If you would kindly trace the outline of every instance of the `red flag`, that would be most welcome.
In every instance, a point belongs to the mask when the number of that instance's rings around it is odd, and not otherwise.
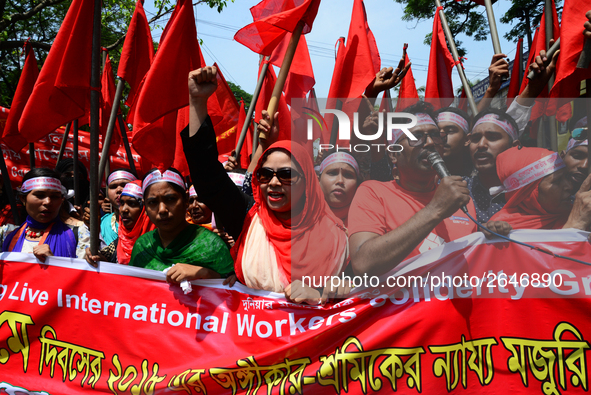
[[[19,132],[18,124],[28,100],[32,93],[39,74],[36,58],[31,44],[27,41],[25,44],[25,52],[26,56],[24,65],[14,97],[13,97],[11,110],[6,121],[6,125],[2,135],[2,140],[12,149],[17,152],[27,145],[27,141]]]
[[[72,120],[83,117],[89,107],[90,89],[92,34],[93,27],[94,1],[84,0],[73,0],[58,33],[38,78],[33,91],[26,105],[19,123],[19,130],[22,136],[26,138],[28,142],[34,142],[61,126]]]
[[[126,103],[130,107],[135,101],[142,80],[149,69],[154,57],[154,47],[149,25],[143,8],[142,1],[138,0],[127,33],[122,50],[117,75],[126,81],[130,86],[130,91],[127,98]]]
[[[277,78],[272,65],[269,65],[255,109],[255,122],[260,122],[262,115],[261,116],[262,111],[267,109]],[[282,94],[279,100],[278,109],[279,115],[278,119],[279,125],[279,135],[278,140],[289,140],[291,135],[291,113],[286,103],[285,96]],[[261,62],[259,70],[259,75],[260,75],[264,62]]]
[[[523,38],[519,38],[517,46],[515,59],[513,63],[513,67],[510,79],[510,82],[507,95],[507,106],[511,106],[510,105],[515,97],[518,96],[520,88],[520,66],[523,60],[520,56],[522,54]]]
[[[187,84],[187,76],[189,72],[202,66],[199,51],[193,8],[190,0],[179,0],[168,24],[151,67],[145,77],[145,81],[137,99],[133,124],[134,128],[133,144],[137,152],[158,167],[163,169],[173,165],[176,148],[177,111],[188,105],[189,99]]]
[[[0,106],[0,134],[2,134],[4,130],[7,118],[11,109]]]
[[[113,105],[116,90],[111,62],[107,53],[107,55],[101,81],[101,87],[102,101],[100,107],[100,114],[99,121],[101,133],[104,142]],[[116,123],[113,132],[109,149],[109,155],[116,155],[121,143],[121,132],[118,123]]]
[[[240,154],[240,162],[241,168],[247,169],[249,165],[250,161],[250,155],[252,154],[253,144],[253,132],[252,123],[248,119],[249,125],[246,134],[245,139],[242,146]],[[236,137],[235,144],[237,145],[243,126],[246,121],[246,115],[245,106],[242,98],[240,101],[239,117],[238,122],[236,126]]]
[[[419,98],[418,92],[416,88],[414,77],[412,71],[412,66],[411,66],[405,76],[404,76],[400,86],[398,98],[396,106],[396,111],[401,111],[406,108],[418,102]],[[405,65],[410,63],[409,57],[407,53],[405,56]]]
[[[315,80],[309,53],[307,43],[305,37],[301,35],[296,50],[283,91],[285,94],[288,104],[291,105],[291,98],[305,98],[306,94],[310,91],[315,84]],[[285,53],[291,38],[291,33],[287,33],[283,40],[274,51],[270,59],[271,64],[281,67]]]
[[[458,108],[466,112],[468,112],[468,106],[467,95],[465,89],[462,87]]]
[[[293,32],[300,21],[304,24],[302,34],[310,33],[321,0],[264,0],[250,9],[254,22],[242,28],[235,34],[234,39],[255,52],[263,55],[270,56],[275,48],[284,38],[288,32]]]
[[[425,101],[431,103],[437,109],[451,105],[454,95],[451,74],[455,63],[451,54],[448,49],[444,32],[441,24],[439,12],[442,8],[438,6],[434,17],[433,32],[430,53],[428,72],[425,94]]]

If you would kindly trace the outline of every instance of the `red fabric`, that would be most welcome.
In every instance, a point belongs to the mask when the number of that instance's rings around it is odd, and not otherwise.
[[[266,76],[258,98],[255,110],[255,122],[259,123],[262,118],[262,110],[267,110],[277,78],[272,65],[270,65],[267,70]],[[291,114],[286,102],[285,95],[282,94],[279,102],[277,111],[279,112],[279,133],[278,140],[289,140],[291,135]],[[263,62],[262,61],[259,70],[259,76],[263,66]]]
[[[395,229],[403,224],[430,202],[435,194],[435,190],[425,193],[412,192],[404,189],[395,181],[388,182],[366,181],[360,185],[352,202],[349,212],[349,235],[360,232],[372,232],[381,236]],[[431,231],[430,235],[411,252],[407,258],[412,257],[442,244],[470,234],[476,231],[476,225],[459,209],[455,214],[441,222]],[[474,205],[471,201],[467,206],[470,214],[474,217],[475,213]]]
[[[6,124],[6,121],[10,111],[10,109],[0,106],[0,135],[3,134],[4,129]]]
[[[35,142],[49,133],[72,120],[83,117],[89,108],[90,92],[91,58],[91,49],[94,8],[94,2],[85,0],[73,0],[40,73],[32,93],[25,107],[19,123],[19,130],[22,136],[29,142]]]
[[[109,56],[107,55],[101,81],[101,87],[102,101],[100,105],[100,114],[99,119],[102,141],[105,141],[105,138],[112,109],[115,96],[116,89],[111,62]],[[113,132],[109,149],[109,156],[116,155],[116,154],[121,144],[121,131],[117,121]]]
[[[36,58],[31,44],[27,41],[25,44],[25,51],[26,55],[25,62],[14,97],[13,97],[11,110],[6,120],[6,125],[2,134],[2,138],[3,142],[15,151],[19,151],[27,145],[27,140],[19,132],[18,124],[28,100],[32,93],[39,74]]]
[[[522,52],[523,42],[523,38],[519,38],[517,46],[515,59],[513,63],[513,67],[510,79],[510,82],[507,95],[507,106],[510,106],[514,98],[519,95],[520,87],[519,81],[520,77],[519,72],[520,67],[519,66],[522,62],[520,55]]]
[[[149,219],[145,211],[145,207],[143,204],[142,207],[141,212],[132,230],[127,230],[123,224],[121,218],[119,220],[118,236],[119,240],[117,246],[117,261],[121,264],[128,265],[130,260],[133,247],[137,239],[142,235],[157,228]],[[143,181],[138,180],[131,182],[141,187]]]
[[[301,214],[293,218],[290,225],[286,225],[276,217],[263,200],[258,180],[254,176],[252,183],[255,204],[248,213],[244,223],[242,231],[232,251],[235,262],[236,275],[240,281],[244,283],[244,276],[242,270],[242,259],[246,237],[254,215],[258,214],[265,229],[269,241],[274,248],[280,271],[290,282],[299,278],[292,278],[292,273],[304,274],[312,276],[335,275],[334,269],[342,264],[341,258],[346,247],[345,229],[341,220],[334,215],[326,202],[315,172],[312,160],[303,146],[289,141],[280,141],[270,146],[268,150],[283,149],[291,153],[291,156],[301,168],[305,182],[305,204]],[[255,172],[264,164],[264,154],[259,160]]]
[[[292,98],[305,98],[306,94],[310,91],[315,84],[315,80],[305,35],[300,37],[299,41],[283,90],[288,104],[291,106],[291,102]],[[277,67],[281,67],[288,45],[292,35],[288,32],[273,53],[269,61]]]
[[[403,78],[400,86],[398,98],[396,106],[396,111],[401,111],[406,108],[413,105],[418,102],[419,97],[418,92],[416,88],[414,77],[412,71],[412,65],[411,67]],[[406,53],[405,60],[405,64],[411,63],[407,53]]]
[[[240,166],[245,169],[249,167],[250,161],[250,155],[252,154],[253,144],[253,130],[252,123],[248,120],[249,124],[240,154]],[[246,120],[246,115],[245,106],[242,98],[240,101],[239,117],[238,122],[236,126],[236,138],[235,142],[236,146],[237,146],[244,123]]]
[[[568,214],[550,214],[539,205],[538,198],[538,187],[543,178],[516,190],[504,194],[507,202],[503,208],[490,219],[493,221],[503,221],[507,222],[515,229],[561,229],[568,219]],[[531,147],[523,147],[520,151],[517,146],[505,151],[497,156],[497,173],[502,183],[508,177],[523,168],[549,155],[553,152],[543,148]]]
[[[468,106],[467,95],[465,89],[462,87],[458,108],[462,110],[467,112],[468,110]]]
[[[428,70],[425,94],[425,101],[431,103],[437,109],[449,106],[453,100],[454,95],[451,75],[454,64],[454,60],[447,46],[444,32],[440,20],[439,11],[443,7],[438,7],[435,12]]]
[[[187,76],[190,71],[202,67],[192,5],[190,0],[179,0],[174,13],[168,23],[157,53],[151,66],[145,77],[145,81],[137,99],[133,124],[134,128],[133,144],[138,153],[161,169],[169,168],[173,163],[176,150],[176,115],[178,110],[188,105],[189,99],[187,84]]]
[[[255,52],[263,55],[270,56],[275,48],[284,38],[288,32],[293,32],[300,21],[304,23],[302,34],[306,34],[310,32],[320,4],[320,0],[264,0],[250,9],[254,22],[242,28],[235,34],[234,39]]]
[[[126,104],[131,107],[135,101],[140,88],[140,84],[149,69],[154,57],[154,47],[149,25],[144,10],[141,0],[138,0],[132,17],[122,49],[117,75],[128,83],[130,87],[130,91],[126,100]]]

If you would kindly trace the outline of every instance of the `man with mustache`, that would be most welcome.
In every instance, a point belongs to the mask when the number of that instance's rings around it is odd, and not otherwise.
[[[472,216],[476,214],[470,201],[469,190],[460,176],[446,177],[439,181],[427,158],[430,153],[437,151],[441,154],[445,138],[440,132],[436,123],[432,105],[420,102],[404,110],[404,112],[415,114],[418,122],[410,131],[417,140],[412,140],[400,130],[394,130],[392,144],[397,143],[403,150],[390,155],[391,161],[398,167],[400,178],[396,180],[387,182],[367,181],[361,184],[351,204],[349,219],[350,249],[353,269],[356,274],[380,275],[389,271],[405,259],[416,255],[476,231],[476,227],[459,208],[466,205]]]

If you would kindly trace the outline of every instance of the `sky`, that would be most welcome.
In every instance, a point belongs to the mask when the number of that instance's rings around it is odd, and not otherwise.
[[[216,61],[226,79],[240,86],[250,94],[254,91],[257,79],[259,56],[232,39],[237,30],[252,22],[252,18],[249,8],[257,4],[256,0],[236,0],[219,13],[203,3],[194,7],[198,37],[203,41],[202,50],[206,63],[211,66]],[[407,52],[412,63],[412,68],[417,87],[424,86],[426,82],[429,53],[429,46],[423,43],[426,34],[432,32],[433,20],[402,22],[403,6],[391,0],[365,0],[365,4],[369,27],[374,34],[381,57],[382,67],[396,66],[402,55],[402,49],[404,42],[409,44]],[[311,32],[306,36],[316,81],[315,86],[317,97],[322,98],[328,94],[334,66],[335,44],[339,37],[347,37],[353,4],[353,0],[322,0]],[[474,41],[471,37],[461,34],[459,39],[467,50],[466,59],[464,63],[467,78],[472,81],[488,77],[488,68],[493,52],[492,41]],[[516,44],[506,40],[502,37],[512,26],[500,23],[499,19],[510,6],[510,0],[499,0],[493,6],[502,50],[511,61],[515,56]],[[148,20],[154,15],[153,0],[146,0],[145,5]],[[452,74],[455,90],[462,85],[455,68]],[[152,32],[154,41],[159,41],[161,29],[156,29]],[[167,21],[161,21],[159,25],[164,26]],[[483,15],[486,8],[481,7]]]

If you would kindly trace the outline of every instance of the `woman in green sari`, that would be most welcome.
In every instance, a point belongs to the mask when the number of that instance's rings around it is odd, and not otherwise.
[[[180,173],[172,168],[162,173],[158,170],[151,171],[144,178],[142,187],[146,212],[151,221],[156,225],[157,229],[141,236],[136,242],[133,248],[130,265],[155,270],[163,270],[174,265],[167,273],[167,281],[177,283],[187,280],[218,278],[223,278],[233,273],[233,262],[227,247],[220,237],[205,228],[198,225],[189,224],[186,220],[186,212],[188,205],[188,200],[185,184]]]

